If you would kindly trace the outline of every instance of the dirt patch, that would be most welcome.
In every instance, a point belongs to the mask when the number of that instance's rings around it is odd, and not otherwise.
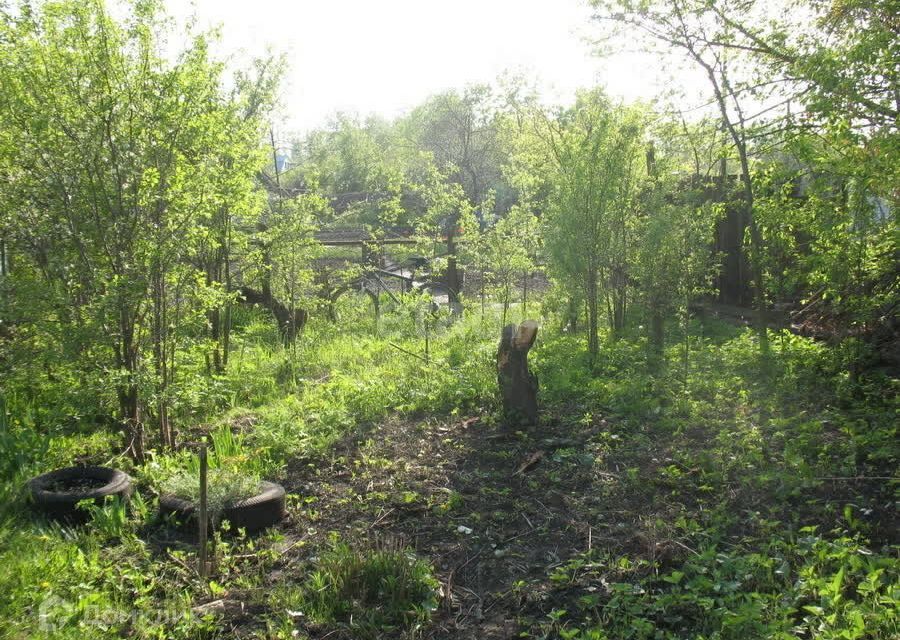
[[[425,637],[444,638],[507,638],[550,613],[559,604],[547,578],[559,566],[596,545],[623,548],[647,543],[634,537],[640,515],[623,508],[620,500],[614,500],[620,475],[605,466],[596,437],[605,431],[607,423],[576,425],[553,422],[519,432],[474,416],[465,419],[408,421],[394,419],[337,443],[327,459],[294,460],[287,469],[286,489],[303,503],[285,528],[294,548],[283,556],[274,575],[277,581],[302,581],[318,551],[336,536],[349,544],[376,545],[386,541],[403,543],[431,562],[442,585],[443,603]],[[311,637],[341,638],[342,630],[302,628]]]
[[[289,494],[289,519],[279,527],[285,538],[263,594],[250,603],[259,614],[245,624],[258,624],[262,618],[282,615],[267,592],[302,585],[316,565],[316,558],[336,540],[364,549],[407,546],[432,565],[441,585],[441,604],[427,629],[403,637],[467,640],[517,637],[522,631],[540,635],[556,610],[578,611],[579,600],[605,590],[604,575],[612,579],[617,570],[602,563],[622,558],[629,566],[629,579],[667,572],[699,554],[688,531],[709,526],[725,514],[749,514],[731,518],[727,535],[736,545],[757,524],[751,511],[772,497],[762,473],[752,469],[755,484],[714,454],[715,429],[696,426],[672,435],[652,426],[582,412],[546,414],[540,426],[516,431],[481,415],[453,418],[391,419],[348,435],[323,456],[290,461],[283,483]],[[293,621],[302,638],[353,638],[347,629],[308,624],[300,614]],[[777,504],[815,524],[817,505],[808,503],[809,493]],[[246,637],[261,628],[236,626]]]

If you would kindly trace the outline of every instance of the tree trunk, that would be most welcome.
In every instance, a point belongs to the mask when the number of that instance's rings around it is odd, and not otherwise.
[[[212,344],[212,362],[207,373],[223,374],[223,366],[221,348],[221,317],[220,310],[218,307],[209,310],[207,316],[207,320],[209,327],[210,337]]]
[[[664,349],[664,317],[661,311],[657,305],[653,303],[651,310],[651,341],[653,350],[657,356],[662,356]]]
[[[8,246],[5,238],[0,236],[0,302],[5,302],[6,296],[6,289],[4,285],[4,280],[9,273],[8,250]],[[5,337],[8,326],[0,317],[0,337]]]
[[[566,322],[565,326],[569,332],[573,334],[577,332],[578,319],[579,313],[579,303],[574,297],[570,297],[568,303],[566,317]]]
[[[523,272],[523,297],[522,302],[523,306],[522,311],[524,318],[527,314],[528,288],[528,282],[529,274],[527,270]]]
[[[0,236],[0,277],[6,276],[9,272],[8,252],[6,239]]]
[[[536,338],[538,326],[535,321],[527,320],[517,327],[512,324],[505,326],[502,332],[497,357],[498,380],[505,417],[509,425],[532,425],[538,422],[538,406],[537,402],[538,382],[537,378],[528,368],[527,355]]]
[[[502,309],[502,325],[506,327],[506,322],[509,308],[510,304],[510,284],[507,282],[504,288],[503,304]]]
[[[741,166],[741,181],[743,188],[753,255],[751,261],[751,266],[757,315],[757,329],[761,354],[766,359],[769,353],[768,331],[768,322],[765,298],[765,277],[762,265],[764,246],[763,239],[755,218],[754,190],[749,168],[749,164],[744,127],[745,122],[742,111],[738,111],[738,126],[733,122],[729,114],[725,97],[713,67],[708,63],[690,46],[689,51],[694,58],[706,71],[713,88],[723,122],[736,148]]]
[[[239,294],[248,305],[258,304],[270,310],[275,318],[283,340],[288,345],[294,341],[308,319],[308,312],[304,309],[294,309],[293,311],[272,296],[270,288],[265,288],[261,291],[246,287],[242,287]]]
[[[168,357],[167,352],[168,338],[167,295],[165,284],[165,275],[161,266],[156,264],[152,278],[153,288],[153,328],[152,332],[154,360],[157,388],[157,415],[161,447],[162,449],[174,447],[169,421],[167,395],[168,381]]]
[[[599,355],[598,320],[597,279],[596,272],[588,276],[586,284],[586,293],[588,312],[588,348],[590,365],[593,367]]]
[[[457,316],[461,314],[462,310],[460,299],[461,280],[457,264],[457,255],[455,237],[455,228],[456,222],[454,221],[448,231],[447,244],[448,257],[447,261],[446,282],[448,290],[448,301],[451,312],[451,314]]]
[[[230,344],[232,313],[232,302],[229,298],[225,303],[224,314],[224,320],[222,344],[222,374],[227,369],[228,363]],[[226,231],[226,248],[224,258],[224,268],[225,290],[231,292],[232,286],[230,272],[230,231]]]
[[[135,378],[138,368],[138,351],[134,342],[134,325],[127,307],[120,302],[119,319],[120,338],[116,346],[116,357],[118,368],[125,372],[126,378],[117,383],[116,390],[120,408],[120,418],[123,426],[126,452],[138,463],[144,462],[144,436],[143,425],[140,413],[139,392],[138,385]]]
[[[127,383],[122,385],[116,390],[120,407],[120,413],[124,430],[126,452],[137,462],[141,464],[144,460],[144,435],[143,426],[140,414],[137,384]]]
[[[485,294],[485,284],[486,272],[484,268],[482,268],[481,271],[480,299],[481,311],[481,323],[484,324],[485,314],[486,299]]]

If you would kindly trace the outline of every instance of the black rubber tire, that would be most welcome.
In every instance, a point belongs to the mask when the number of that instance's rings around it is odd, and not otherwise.
[[[220,519],[230,522],[230,532],[235,533],[241,528],[250,533],[275,525],[285,517],[285,489],[280,485],[272,482],[262,481],[258,495],[238,502],[224,509]],[[194,503],[169,494],[163,494],[159,500],[161,515],[174,515],[183,528],[196,528],[196,507]]]
[[[45,516],[74,523],[85,522],[88,518],[88,512],[76,507],[81,500],[92,500],[97,504],[102,504],[107,496],[117,496],[127,500],[133,492],[132,480],[126,473],[112,468],[96,466],[78,466],[64,468],[37,476],[28,482],[34,508]],[[51,486],[60,481],[86,478],[99,480],[105,482],[103,486],[93,489],[79,491],[65,492],[50,490]]]

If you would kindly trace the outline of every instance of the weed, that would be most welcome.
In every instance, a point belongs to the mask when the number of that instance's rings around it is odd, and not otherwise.
[[[212,520],[216,521],[225,508],[241,500],[249,498],[257,494],[260,487],[260,478],[241,471],[218,467],[210,469],[208,473],[207,498],[208,509]],[[199,503],[199,483],[198,476],[191,469],[171,476],[164,481],[162,485],[163,492],[194,503]]]
[[[437,606],[439,583],[434,577],[430,565],[413,554],[394,545],[383,546],[373,549],[360,549],[337,543],[319,558],[316,567],[300,590],[282,596],[288,609],[302,613],[305,618],[317,623],[337,623],[349,627],[357,638],[379,638],[389,631],[407,630],[425,625],[429,621],[431,613]]]

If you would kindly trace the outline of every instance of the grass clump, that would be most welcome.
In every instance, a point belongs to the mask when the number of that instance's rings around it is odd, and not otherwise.
[[[250,498],[259,493],[261,479],[256,475],[228,468],[213,468],[208,470],[207,503],[209,512],[215,517],[222,513],[224,509],[242,500]],[[200,496],[198,476],[189,470],[172,475],[162,482],[162,493],[169,494],[199,505]]]
[[[212,445],[208,456],[207,495],[207,506],[212,519],[216,522],[225,509],[240,501],[259,494],[262,476],[260,472],[267,467],[245,447],[242,436],[233,434],[227,425],[223,425],[208,434]],[[200,472],[199,457],[194,453],[180,459],[174,457],[164,460],[166,464],[146,474],[158,487],[161,494],[168,494],[197,505],[200,500],[199,476]]]
[[[416,557],[412,552],[394,547],[371,549],[356,549],[344,544],[337,544],[319,558],[317,569],[311,573],[301,589],[294,594],[291,608],[300,610],[306,618],[315,623],[348,625],[356,638],[377,638],[390,631],[407,631],[426,624],[437,605],[439,583],[433,574],[430,564]]]

